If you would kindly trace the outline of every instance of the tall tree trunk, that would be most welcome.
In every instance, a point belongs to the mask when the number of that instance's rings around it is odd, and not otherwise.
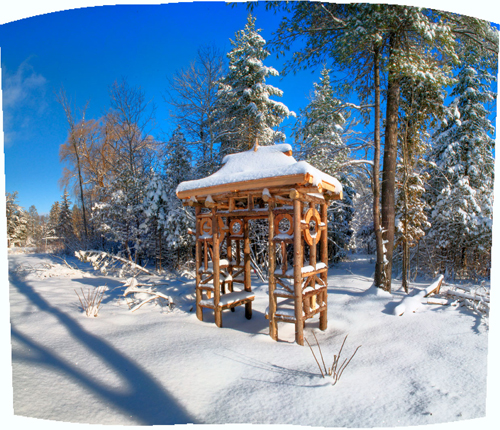
[[[398,134],[397,133],[400,87],[400,81],[397,72],[390,70],[388,77],[388,83],[386,109],[386,115],[385,138],[381,194],[382,200],[382,220],[383,236],[386,250],[385,255],[386,261],[384,265],[384,290],[391,291],[392,261],[394,245],[395,225],[395,184]],[[394,49],[394,41],[397,36],[391,35],[390,46]]]
[[[376,241],[376,261],[374,283],[376,287],[383,287],[383,257],[384,259],[383,248],[382,233],[380,221],[380,185],[379,181],[380,161],[380,118],[381,114],[380,99],[380,47],[374,46],[374,80],[375,102],[374,114],[375,118],[374,135],[374,154],[372,179],[373,195],[373,222]]]

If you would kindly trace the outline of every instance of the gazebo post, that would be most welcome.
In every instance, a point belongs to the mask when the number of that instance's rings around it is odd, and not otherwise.
[[[213,300],[214,304],[214,309],[215,323],[218,327],[222,327],[222,311],[219,306],[220,296],[220,261],[219,230],[218,216],[216,212],[216,209],[212,209],[212,241],[213,247],[212,251],[213,255],[213,276],[214,296]]]
[[[243,223],[244,241],[244,290],[251,293],[251,267],[250,248],[249,225],[249,221],[245,218]],[[253,303],[249,302],[245,304],[245,317],[250,320],[252,316],[252,304]]]
[[[277,308],[276,303],[277,300],[274,294],[275,286],[275,267],[276,261],[275,250],[274,233],[275,229],[274,222],[274,212],[275,204],[274,200],[269,200],[268,205],[268,212],[269,233],[268,237],[269,251],[268,250],[269,258],[269,275],[268,279],[269,301],[269,325],[270,335],[273,340],[278,340],[277,322],[275,318],[276,308]]]
[[[199,239],[200,235],[201,225],[201,220],[199,216],[201,212],[201,207],[197,206],[195,209],[196,223],[195,261],[196,267],[196,315],[199,320],[203,322],[203,308],[199,304],[202,299],[202,293],[200,289],[201,275],[200,271],[201,267],[201,243]]]
[[[325,263],[328,268],[328,233],[327,204],[323,203],[320,208],[321,212],[321,221],[325,226],[325,230],[323,230],[320,239],[320,254],[321,262]],[[320,312],[319,323],[319,328],[323,331],[327,329],[327,297],[328,293],[326,289],[318,299],[325,304],[325,310]],[[326,270],[325,272],[321,273],[321,278],[324,284],[327,285],[328,274]]]
[[[294,220],[294,280],[295,332],[295,340],[297,344],[304,345],[303,329],[304,329],[303,320],[302,285],[303,248],[302,250],[302,235],[301,224],[302,216],[301,201],[297,199],[293,199]]]

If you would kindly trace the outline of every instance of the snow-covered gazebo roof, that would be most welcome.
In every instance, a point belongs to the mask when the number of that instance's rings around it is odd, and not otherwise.
[[[269,146],[258,146],[256,150],[252,149],[247,151],[228,155],[223,159],[223,166],[215,173],[205,178],[183,182],[178,186],[176,191],[178,198],[183,199],[232,192],[278,187],[294,188],[311,186],[323,193],[334,194],[336,199],[342,198],[342,186],[337,179],[315,168],[305,161],[297,161],[293,158],[291,144],[278,144]]]

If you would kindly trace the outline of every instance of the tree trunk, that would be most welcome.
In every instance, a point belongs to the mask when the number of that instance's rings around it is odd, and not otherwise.
[[[395,223],[395,184],[397,153],[398,129],[397,131],[400,88],[400,81],[397,73],[390,69],[388,79],[388,84],[386,108],[386,115],[385,138],[382,180],[382,220],[383,236],[386,250],[385,255],[386,260],[384,266],[384,284],[383,288],[388,291],[391,291],[392,264],[393,251],[394,247]],[[393,37],[391,37],[391,47],[393,47]]]
[[[381,113],[380,100],[380,66],[379,62],[380,56],[379,46],[374,46],[374,80],[375,100],[374,117],[375,115],[374,138],[374,154],[372,179],[373,195],[373,222],[376,241],[376,261],[374,283],[376,287],[383,287],[383,249],[382,232],[380,222],[380,185],[379,181],[380,159],[380,117]]]

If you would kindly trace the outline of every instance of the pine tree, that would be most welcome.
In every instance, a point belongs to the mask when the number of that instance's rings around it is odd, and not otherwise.
[[[143,204],[145,219],[141,227],[144,231],[148,248],[149,254],[154,257],[156,264],[156,269],[162,271],[162,261],[165,248],[164,231],[169,209],[169,199],[167,194],[166,181],[158,174],[152,171],[151,176],[146,188]]]
[[[24,244],[27,238],[27,234],[28,230],[27,226],[28,222],[28,218],[26,212],[21,206],[16,203],[18,192],[16,191],[12,193],[6,193],[6,212],[7,226],[8,246],[20,246]]]
[[[164,166],[165,172],[165,181],[166,199],[163,203],[167,208],[164,219],[160,218],[160,222],[163,229],[165,243],[170,251],[170,259],[177,267],[180,262],[188,258],[189,251],[192,244],[192,236],[187,233],[189,228],[194,228],[194,217],[188,207],[184,207],[176,195],[176,188],[182,182],[191,179],[192,174],[191,167],[191,154],[187,147],[187,142],[179,127],[173,134],[167,145],[166,152],[166,157]]]
[[[424,156],[428,150],[428,142],[430,138],[428,130],[435,126],[438,118],[442,117],[444,113],[444,102],[445,92],[439,82],[423,79],[418,76],[406,76],[401,82],[400,106],[399,115],[399,157],[396,169],[396,218],[395,222],[396,230],[396,238],[395,247],[401,244],[402,285],[407,293],[410,274],[410,249],[415,247],[425,234],[425,230],[430,227],[426,211],[426,204],[423,197],[426,181],[430,178],[425,170],[426,165]]]
[[[339,171],[340,166],[347,161],[348,151],[344,139],[344,126],[349,115],[339,99],[334,98],[333,90],[330,80],[330,70],[324,67],[321,72],[320,83],[314,83],[314,93],[311,101],[301,113],[302,120],[297,123],[295,127],[296,142],[300,145],[303,158],[317,168],[332,175]]]
[[[432,170],[430,201],[432,225],[429,235],[446,269],[455,271],[470,271],[474,273],[487,274],[490,264],[490,257],[492,238],[493,181],[494,177],[494,141],[491,136],[494,132],[485,105],[492,102],[495,96],[488,87],[494,78],[486,72],[467,66],[460,71],[457,84],[450,95],[455,97],[450,108],[450,115],[435,135],[431,156],[434,166]],[[444,262],[451,261],[451,265]]]
[[[146,185],[146,177],[134,175],[132,171],[125,167],[114,183],[101,190],[102,196],[99,203],[94,204],[92,211],[92,220],[105,241],[110,245],[114,243],[118,250],[118,254],[137,262],[143,251],[143,236],[144,232],[141,226],[144,221],[143,201]]]
[[[49,214],[49,220],[48,224],[47,235],[50,236],[55,237],[57,234],[57,228],[59,224],[60,205],[58,201],[55,201],[51,207]]]
[[[278,72],[274,68],[263,65],[263,61],[269,56],[269,52],[264,48],[266,42],[260,35],[260,30],[255,28],[255,18],[249,14],[245,28],[236,33],[235,41],[230,40],[233,48],[227,55],[229,59],[229,72],[221,82],[218,93],[219,103],[219,127],[225,130],[227,137],[222,140],[222,154],[251,148],[258,138],[258,144],[267,145],[284,140],[284,134],[274,129],[287,117],[294,114],[284,104],[273,100],[269,97],[277,96],[282,97],[282,91],[266,83],[266,79],[270,76],[278,76]]]
[[[343,170],[349,154],[344,135],[344,127],[349,114],[340,100],[335,98],[329,75],[330,70],[323,66],[319,83],[314,83],[314,93],[311,101],[301,113],[301,117],[295,127],[295,138],[301,149],[301,155],[305,160],[318,169],[338,178],[342,183],[344,192],[343,200],[334,202],[328,208],[329,228],[328,232],[329,240],[329,258],[336,262],[346,256],[346,250],[350,242],[353,232],[350,226],[354,213],[353,202],[355,191],[347,175]]]
[[[73,228],[73,224],[72,215],[70,208],[70,204],[69,193],[65,190],[60,203],[59,210],[58,225],[57,223],[56,233],[58,237],[62,239],[66,247],[74,240],[75,236]]]
[[[33,204],[29,209],[27,214],[28,218],[27,233],[27,242],[30,243],[35,244],[40,242],[42,236],[41,229],[40,221],[40,217],[35,206]]]

